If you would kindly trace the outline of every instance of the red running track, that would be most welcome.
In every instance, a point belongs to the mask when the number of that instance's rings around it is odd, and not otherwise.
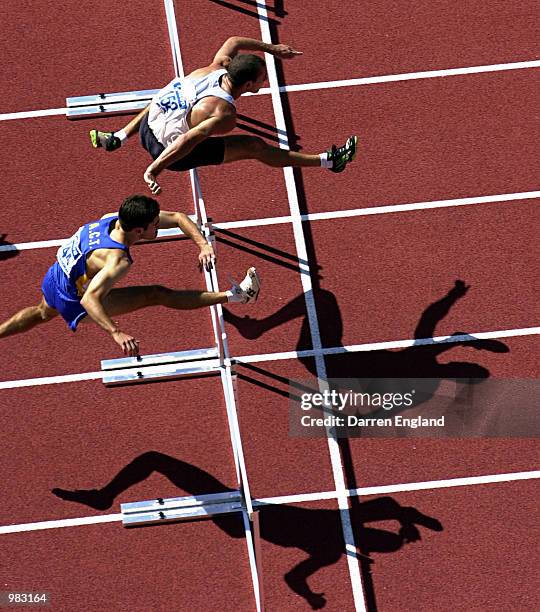
[[[4,587],[51,591],[54,610],[254,610],[243,527],[236,517],[126,532],[115,517],[120,502],[227,490],[236,486],[220,379],[211,377],[108,390],[95,380],[0,390],[4,426],[2,438],[3,526],[82,517],[109,517],[111,522],[1,535],[5,560]],[[358,160],[341,176],[313,169],[302,172],[302,208],[310,213],[536,190],[539,169],[536,69],[289,94],[291,141],[304,151],[319,151],[357,131],[362,139]],[[320,277],[313,293],[324,347],[412,339],[422,315],[461,279],[471,286],[436,322],[435,335],[534,327],[539,317],[534,299],[537,210],[535,199],[304,223],[312,270]],[[360,565],[370,609],[386,612],[417,610],[533,610],[540,604],[534,582],[536,480],[518,482],[405,492],[351,499],[351,519],[359,550],[372,562]],[[537,59],[536,5],[483,4],[420,3],[412,16],[393,3],[353,6],[335,2],[312,3],[309,9],[280,1],[268,8],[274,35],[304,51],[302,58],[284,64],[285,83],[292,84]],[[162,2],[115,7],[95,1],[76,8],[58,3],[41,15],[36,4],[8,2],[2,48],[6,71],[2,113],[63,106],[66,96],[160,87],[173,73]],[[2,122],[3,166],[11,170],[2,190],[6,202],[0,231],[11,244],[66,238],[82,223],[114,209],[126,194],[144,190],[145,155],[135,143],[110,156],[89,150],[86,134],[96,121],[69,122],[58,116]],[[326,439],[294,439],[288,434],[288,380],[312,378],[315,361],[303,358],[238,366],[239,420],[252,492],[256,498],[334,491],[335,483]],[[268,610],[353,610],[352,589],[335,499],[262,507],[263,583]],[[253,310],[229,308],[227,327],[233,356],[312,349],[292,226],[285,224],[217,231],[220,284],[254,264],[264,275],[263,295]],[[485,439],[440,440],[412,439],[354,439],[340,447],[347,487],[362,487],[530,471],[539,463],[536,439]],[[49,326],[2,342],[2,381],[99,370],[99,359],[115,357],[115,345],[90,324],[72,334],[57,320]],[[290,211],[281,171],[248,162],[199,172],[209,213],[217,223],[288,215]],[[194,0],[189,10],[177,5],[182,53],[187,71],[206,63],[228,35],[261,36],[253,3]],[[209,313],[154,311],[125,316],[125,325],[139,334],[145,354],[212,345]],[[183,240],[135,247],[135,266],[129,282],[202,287],[194,248]],[[438,362],[460,361],[487,369],[493,378],[537,378],[537,335],[504,339],[506,353],[453,345]],[[55,256],[53,247],[25,250],[1,261],[1,316],[38,299],[40,279]],[[325,359],[329,373],[375,368],[436,367],[417,346],[413,352],[373,351]],[[241,100],[241,131],[276,140],[272,104],[268,95]],[[172,173],[163,177],[162,208],[191,212],[189,179]],[[51,489],[100,489],[113,490],[110,508],[96,509],[52,495]],[[124,119],[106,118],[98,126],[115,130]],[[340,45],[327,47],[339,32]]]

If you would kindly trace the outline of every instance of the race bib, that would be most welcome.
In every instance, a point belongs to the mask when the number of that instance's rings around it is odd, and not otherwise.
[[[165,114],[166,113],[177,110],[183,110],[187,108],[187,103],[182,92],[182,84],[178,82],[173,84],[172,89],[166,92],[158,99],[157,104]]]
[[[82,257],[82,253],[80,247],[81,235],[83,228],[82,226],[68,241],[57,250],[57,260],[64,273],[69,277],[73,268]]]

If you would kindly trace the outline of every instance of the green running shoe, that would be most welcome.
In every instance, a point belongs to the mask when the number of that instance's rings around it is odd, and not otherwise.
[[[89,133],[92,145],[95,148],[104,148],[107,152],[113,151],[121,147],[121,143],[120,139],[111,132],[104,132],[93,129]]]
[[[358,137],[354,136],[349,137],[344,145],[340,147],[332,146],[332,149],[327,151],[328,159],[333,162],[333,166],[329,168],[332,172],[337,173],[342,172],[345,168],[347,164],[353,161],[356,155]]]

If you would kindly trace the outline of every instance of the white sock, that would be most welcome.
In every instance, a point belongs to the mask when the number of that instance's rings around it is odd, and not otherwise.
[[[114,133],[114,136],[118,137],[120,140],[122,144],[126,141],[128,137],[124,129],[122,129]]]
[[[243,297],[241,293],[240,292],[236,292],[232,289],[225,292],[227,297],[228,303],[238,303],[242,301]]]
[[[326,151],[325,153],[319,154],[319,155],[321,162],[321,167],[326,168],[332,168],[333,166],[333,161],[329,160],[328,159],[328,154]]]

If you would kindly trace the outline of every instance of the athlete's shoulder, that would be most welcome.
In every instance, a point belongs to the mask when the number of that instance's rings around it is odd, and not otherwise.
[[[223,69],[223,66],[215,64],[211,64],[201,68],[199,68],[188,74],[186,78],[191,79],[195,79],[204,77],[219,69]]]
[[[132,265],[132,260],[127,250],[119,248],[103,248],[99,249],[96,249],[91,255],[94,264],[99,268],[108,268],[109,270],[113,269],[118,271],[127,270]]]
[[[214,135],[227,133],[233,129],[236,125],[237,116],[235,107],[221,98],[213,96],[207,96],[199,101],[194,107],[192,111],[192,122],[195,127],[203,121],[212,119],[214,126],[212,132]]]

